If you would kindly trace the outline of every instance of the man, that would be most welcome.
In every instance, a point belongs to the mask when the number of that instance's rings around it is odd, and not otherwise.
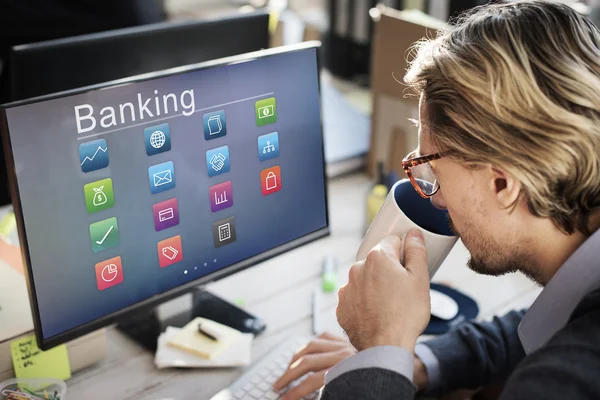
[[[415,178],[431,183],[414,187],[438,207],[447,209],[454,229],[470,252],[470,269],[493,276],[521,270],[545,288],[526,314],[514,312],[486,323],[469,323],[428,343],[415,345],[429,320],[430,307],[426,249],[420,232],[411,230],[404,245],[405,265],[399,263],[402,242],[398,237],[388,236],[361,261],[351,267],[348,284],[339,291],[338,321],[349,336],[351,344],[330,335],[318,338],[296,355],[288,371],[275,385],[278,389],[308,372],[315,372],[286,395],[285,400],[297,398],[325,384],[321,399],[413,399],[418,388],[437,395],[461,388],[477,388],[506,381],[501,399],[600,399],[600,170],[600,30],[565,4],[532,0],[482,6],[462,18],[452,29],[417,45],[417,55],[404,80],[420,94],[419,149],[405,164]]]

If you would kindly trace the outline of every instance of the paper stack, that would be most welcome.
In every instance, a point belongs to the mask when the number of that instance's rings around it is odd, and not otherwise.
[[[155,357],[155,364],[157,368],[180,367],[194,368],[199,367],[217,367],[246,366],[251,363],[251,352],[253,335],[249,333],[243,333],[231,328],[213,321],[202,318],[196,318],[182,328],[168,327],[166,331],[159,336],[157,351]],[[210,327],[219,333],[219,340],[215,341],[199,333],[197,328],[199,324]]]

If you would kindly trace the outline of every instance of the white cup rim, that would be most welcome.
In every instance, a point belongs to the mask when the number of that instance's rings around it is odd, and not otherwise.
[[[445,238],[457,238],[457,234],[442,234],[431,231],[423,227],[416,222],[407,215],[398,204],[396,200],[396,196],[395,193],[396,189],[399,185],[407,183],[411,186],[412,190],[415,190],[410,180],[405,178],[398,181],[394,184],[390,190],[389,195],[393,197],[393,203],[398,210],[424,233],[434,237]],[[452,232],[449,227],[448,225],[448,231]],[[436,209],[437,212],[442,210]]]

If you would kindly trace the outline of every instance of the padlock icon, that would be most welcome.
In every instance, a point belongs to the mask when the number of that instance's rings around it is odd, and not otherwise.
[[[107,203],[108,199],[105,193],[103,192],[104,186],[101,186],[97,188],[93,188],[94,192],[93,203],[94,206],[100,206],[106,203]]]
[[[266,190],[271,190],[276,189],[278,185],[277,182],[277,176],[273,173],[275,172],[269,172],[266,177],[265,180]]]

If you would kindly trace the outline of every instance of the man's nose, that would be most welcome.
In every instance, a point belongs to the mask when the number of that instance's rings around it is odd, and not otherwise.
[[[437,209],[445,210],[447,207],[445,201],[441,192],[441,190],[438,190],[438,192],[430,198],[430,200],[434,207],[439,208]]]

